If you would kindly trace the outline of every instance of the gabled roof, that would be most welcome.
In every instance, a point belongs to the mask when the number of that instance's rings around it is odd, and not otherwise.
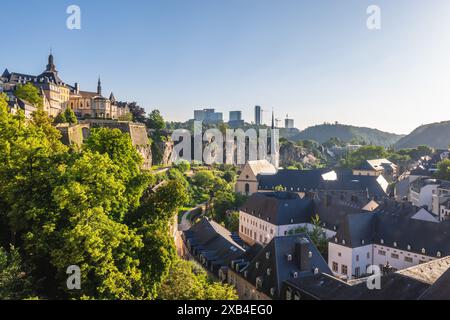
[[[299,291],[301,295],[306,293],[309,296],[319,300],[414,300],[420,297],[429,287],[429,285],[415,279],[401,275],[397,273],[381,276],[381,284],[380,289],[369,289],[367,285],[366,281],[361,281],[353,285],[344,282],[334,277],[327,274],[322,274],[304,278],[292,279],[286,282],[286,290]]]
[[[280,298],[282,288],[284,281],[294,278],[294,272],[299,277],[303,277],[312,276],[316,271],[319,273],[332,273],[322,256],[306,234],[299,234],[290,236],[278,237],[273,238],[269,244],[250,262],[248,266],[241,271],[241,275],[249,282],[256,286],[257,277],[262,280],[262,286],[260,290],[269,296],[276,298]],[[275,291],[275,295],[271,295],[272,287]],[[288,259],[289,254],[291,259]]]
[[[399,274],[410,277],[422,282],[429,284],[434,284],[450,267],[450,256],[444,258],[435,260],[398,271],[396,272]]]
[[[366,191],[372,196],[382,197],[387,195],[388,182],[382,177],[353,175],[351,171],[343,170],[335,171],[335,175],[331,175],[329,170],[324,169],[308,170],[283,170],[271,175],[258,175],[259,190],[274,190],[274,188],[281,185],[288,191],[297,192],[305,192],[313,190],[357,191]]]
[[[272,190],[276,187],[280,185],[286,188],[287,191],[301,192],[308,191],[315,189],[318,189],[322,181],[322,175],[328,171],[324,170],[291,170],[281,169],[276,174],[268,175],[262,175],[258,176],[259,186],[259,190]]]
[[[268,160],[264,159],[263,160],[259,160],[249,161],[247,163],[250,167],[252,171],[255,175],[256,176],[260,174],[274,174],[278,171],[277,170],[273,164],[271,164]]]
[[[338,230],[336,236],[338,243],[350,247],[361,247],[363,239],[365,244],[373,243],[390,247],[394,247],[402,250],[433,257],[445,256],[450,255],[450,221],[446,221],[438,223],[428,221],[413,219],[403,214],[391,214],[387,212],[378,211],[373,213],[351,214],[346,216],[344,222]],[[345,239],[345,243],[341,242]]]
[[[309,199],[301,199],[296,193],[278,192],[268,193],[256,193],[251,195],[245,203],[241,206],[240,210],[259,218],[272,224],[277,225],[284,225],[304,223],[309,222],[314,213],[313,205],[313,201]]]
[[[236,236],[216,222],[207,218],[203,218],[199,222],[195,224],[188,230],[183,232],[185,239],[189,242],[192,247],[196,247],[200,251],[204,253],[208,260],[216,262],[223,266],[229,265],[231,261],[239,258],[246,252],[241,241],[239,241],[237,236]]]

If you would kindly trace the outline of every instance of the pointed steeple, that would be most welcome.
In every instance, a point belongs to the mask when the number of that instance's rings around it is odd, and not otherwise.
[[[48,59],[48,63],[46,69],[46,71],[49,71],[56,72],[56,68],[54,64],[54,58],[52,53],[52,49],[50,49],[50,53]]]
[[[2,77],[8,77],[10,74],[7,68],[6,68],[2,75]]]
[[[100,75],[98,79],[97,94],[101,96],[102,95],[102,91],[101,82]]]
[[[275,127],[275,123],[274,112],[272,108],[272,121],[271,128],[274,129]]]
[[[115,97],[112,91],[109,98],[110,101],[112,101],[110,102],[114,104],[116,100],[115,101]]]

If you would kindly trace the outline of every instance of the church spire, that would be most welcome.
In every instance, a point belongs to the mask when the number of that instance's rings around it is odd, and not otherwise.
[[[52,49],[50,49],[50,53],[48,58],[48,62],[46,70],[49,71],[56,72],[56,68],[54,64],[54,58],[52,53]]]
[[[271,128],[274,129],[275,127],[275,120],[274,115],[274,111],[272,108],[272,121]]]
[[[100,75],[98,79],[97,94],[101,96],[102,95],[102,91],[101,82]]]

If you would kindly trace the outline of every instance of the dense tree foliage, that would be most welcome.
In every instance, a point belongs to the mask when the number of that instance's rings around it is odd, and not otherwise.
[[[147,122],[147,126],[151,129],[160,130],[164,129],[166,125],[164,120],[159,110],[155,109],[149,114]]]
[[[77,124],[77,118],[73,110],[69,107],[64,111],[64,118],[65,118],[67,123],[72,124]]]
[[[450,159],[446,159],[438,163],[438,166],[437,177],[444,180],[449,180],[450,182]]]
[[[26,122],[21,112],[14,116],[8,113],[5,98],[2,94],[0,101],[0,194],[0,298],[20,299],[34,297],[49,299],[85,298],[90,299],[157,299],[162,284],[167,278],[177,260],[171,227],[174,215],[187,200],[187,186],[181,181],[169,179],[155,188],[156,178],[139,170],[143,160],[132,144],[129,136],[117,130],[95,129],[81,150],[70,149],[60,143],[60,132],[51,125],[51,120],[41,108],[33,115],[32,121]],[[81,273],[81,290],[67,290],[67,268],[72,265],[80,266]],[[209,291],[201,296],[214,296]]]
[[[194,262],[189,261],[177,260],[172,266],[169,275],[163,283],[161,287],[159,298],[173,300],[191,300],[195,299],[200,300],[234,300],[238,298],[235,291],[230,285],[223,285],[209,280],[205,271],[198,265]]]
[[[32,104],[37,107],[43,107],[43,98],[40,96],[39,91],[33,84],[29,83],[22,85],[18,85],[14,93],[17,98],[20,98]]]

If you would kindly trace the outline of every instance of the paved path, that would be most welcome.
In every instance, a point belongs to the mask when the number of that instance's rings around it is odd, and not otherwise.
[[[205,203],[200,204],[193,208],[183,213],[181,221],[179,225],[178,224],[178,229],[179,231],[183,231],[188,230],[191,226],[191,222],[189,219],[189,217],[190,213],[196,210],[201,207],[205,206],[206,205],[206,201]]]

